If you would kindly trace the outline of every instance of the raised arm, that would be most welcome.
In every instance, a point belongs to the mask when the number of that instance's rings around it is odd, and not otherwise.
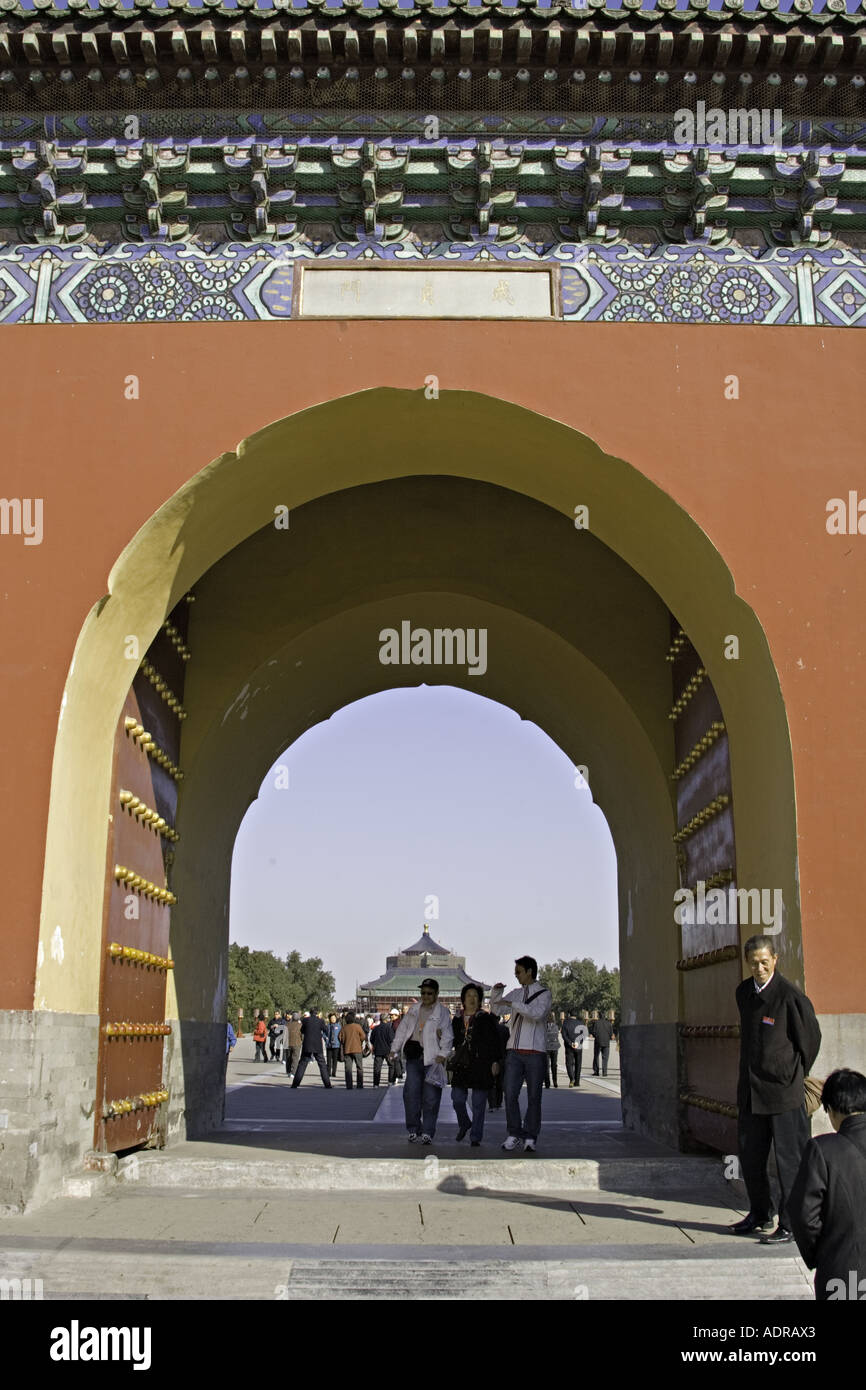
[[[511,1001],[508,997],[504,995],[504,985],[498,984],[493,986],[489,998],[490,1011],[498,1015],[511,1013],[512,1009]]]

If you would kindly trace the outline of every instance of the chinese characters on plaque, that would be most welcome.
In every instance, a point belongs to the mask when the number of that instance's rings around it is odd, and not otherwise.
[[[555,317],[554,272],[548,265],[525,270],[499,266],[458,268],[450,267],[334,268],[300,265],[299,317],[372,318],[548,319]]]

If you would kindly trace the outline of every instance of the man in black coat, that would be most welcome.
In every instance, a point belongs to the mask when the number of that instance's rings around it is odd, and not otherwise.
[[[295,1089],[300,1085],[310,1060],[314,1059],[317,1063],[324,1086],[330,1090],[331,1083],[323,1050],[323,1040],[324,1026],[317,1009],[311,1009],[308,1016],[302,1021],[301,1028],[302,1043],[301,1048],[301,1056],[291,1088]]]
[[[601,1074],[606,1077],[608,1072],[608,1063],[612,1033],[612,1026],[607,1018],[597,1016],[594,1020],[592,1030],[595,1045],[593,1063],[593,1074],[599,1076],[599,1062],[602,1069]]]
[[[822,1104],[837,1134],[813,1137],[806,1148],[788,1203],[793,1232],[805,1264],[816,1270],[815,1291],[817,1301],[866,1300],[866,1076],[850,1069],[839,1069],[828,1077],[822,1090]]]
[[[588,1038],[588,1031],[585,1024],[577,1019],[575,1010],[570,1008],[560,1030],[564,1045],[566,1067],[570,1088],[579,1087],[582,1062],[582,1049]]]
[[[821,1034],[810,1000],[778,971],[773,937],[757,935],[747,941],[743,951],[752,976],[740,983],[735,994],[740,1015],[740,1064],[737,1096],[739,1155],[750,1206],[747,1216],[731,1228],[734,1234],[748,1235],[758,1231],[768,1232],[771,1225],[771,1198],[768,1171],[770,1148],[774,1148],[781,1193],[777,1229],[760,1237],[763,1244],[785,1243],[794,1240],[786,1205],[811,1131],[805,1108],[804,1077],[810,1072],[820,1048]]]
[[[388,1084],[393,1084],[396,1077],[396,1059],[391,1062],[390,1055],[395,1033],[395,1029],[387,1015],[382,1014],[380,1022],[371,1029],[369,1040],[373,1056],[373,1085],[379,1087],[383,1063],[388,1061]]]

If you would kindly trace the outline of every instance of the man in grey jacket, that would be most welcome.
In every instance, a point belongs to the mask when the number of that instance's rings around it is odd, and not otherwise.
[[[504,1088],[508,1137],[502,1146],[507,1152],[522,1148],[527,1152],[535,1152],[541,1121],[541,1101],[545,1070],[546,1048],[546,1020],[552,1006],[551,991],[537,981],[538,966],[535,958],[524,956],[515,961],[515,975],[520,987],[504,995],[505,983],[494,984],[490,997],[491,1013],[511,1015],[510,1036],[507,1044]],[[525,1080],[527,1091],[527,1105],[525,1117],[521,1117],[520,1092]]]

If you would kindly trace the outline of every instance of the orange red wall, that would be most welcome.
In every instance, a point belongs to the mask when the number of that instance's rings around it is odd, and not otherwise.
[[[712,539],[765,630],[780,678],[791,730],[799,821],[800,877],[807,987],[818,1012],[861,1012],[863,1004],[859,863],[866,766],[866,578],[866,535],[828,535],[826,503],[866,484],[863,460],[866,334],[846,330],[528,323],[286,323],[7,328],[0,339],[3,445],[0,496],[44,498],[44,539],[28,547],[20,536],[0,535],[3,676],[0,816],[5,857],[0,1008],[31,1009],[51,761],[63,689],[77,634],[90,608],[107,592],[110,567],[136,530],[187,478],[262,426],[314,404],[380,385],[419,391],[433,374],[442,390],[465,389],[499,397],[570,425],[635,466],[678,500]],[[138,377],[139,399],[126,399],[126,378]],[[412,472],[412,443],[406,440],[406,472]]]

